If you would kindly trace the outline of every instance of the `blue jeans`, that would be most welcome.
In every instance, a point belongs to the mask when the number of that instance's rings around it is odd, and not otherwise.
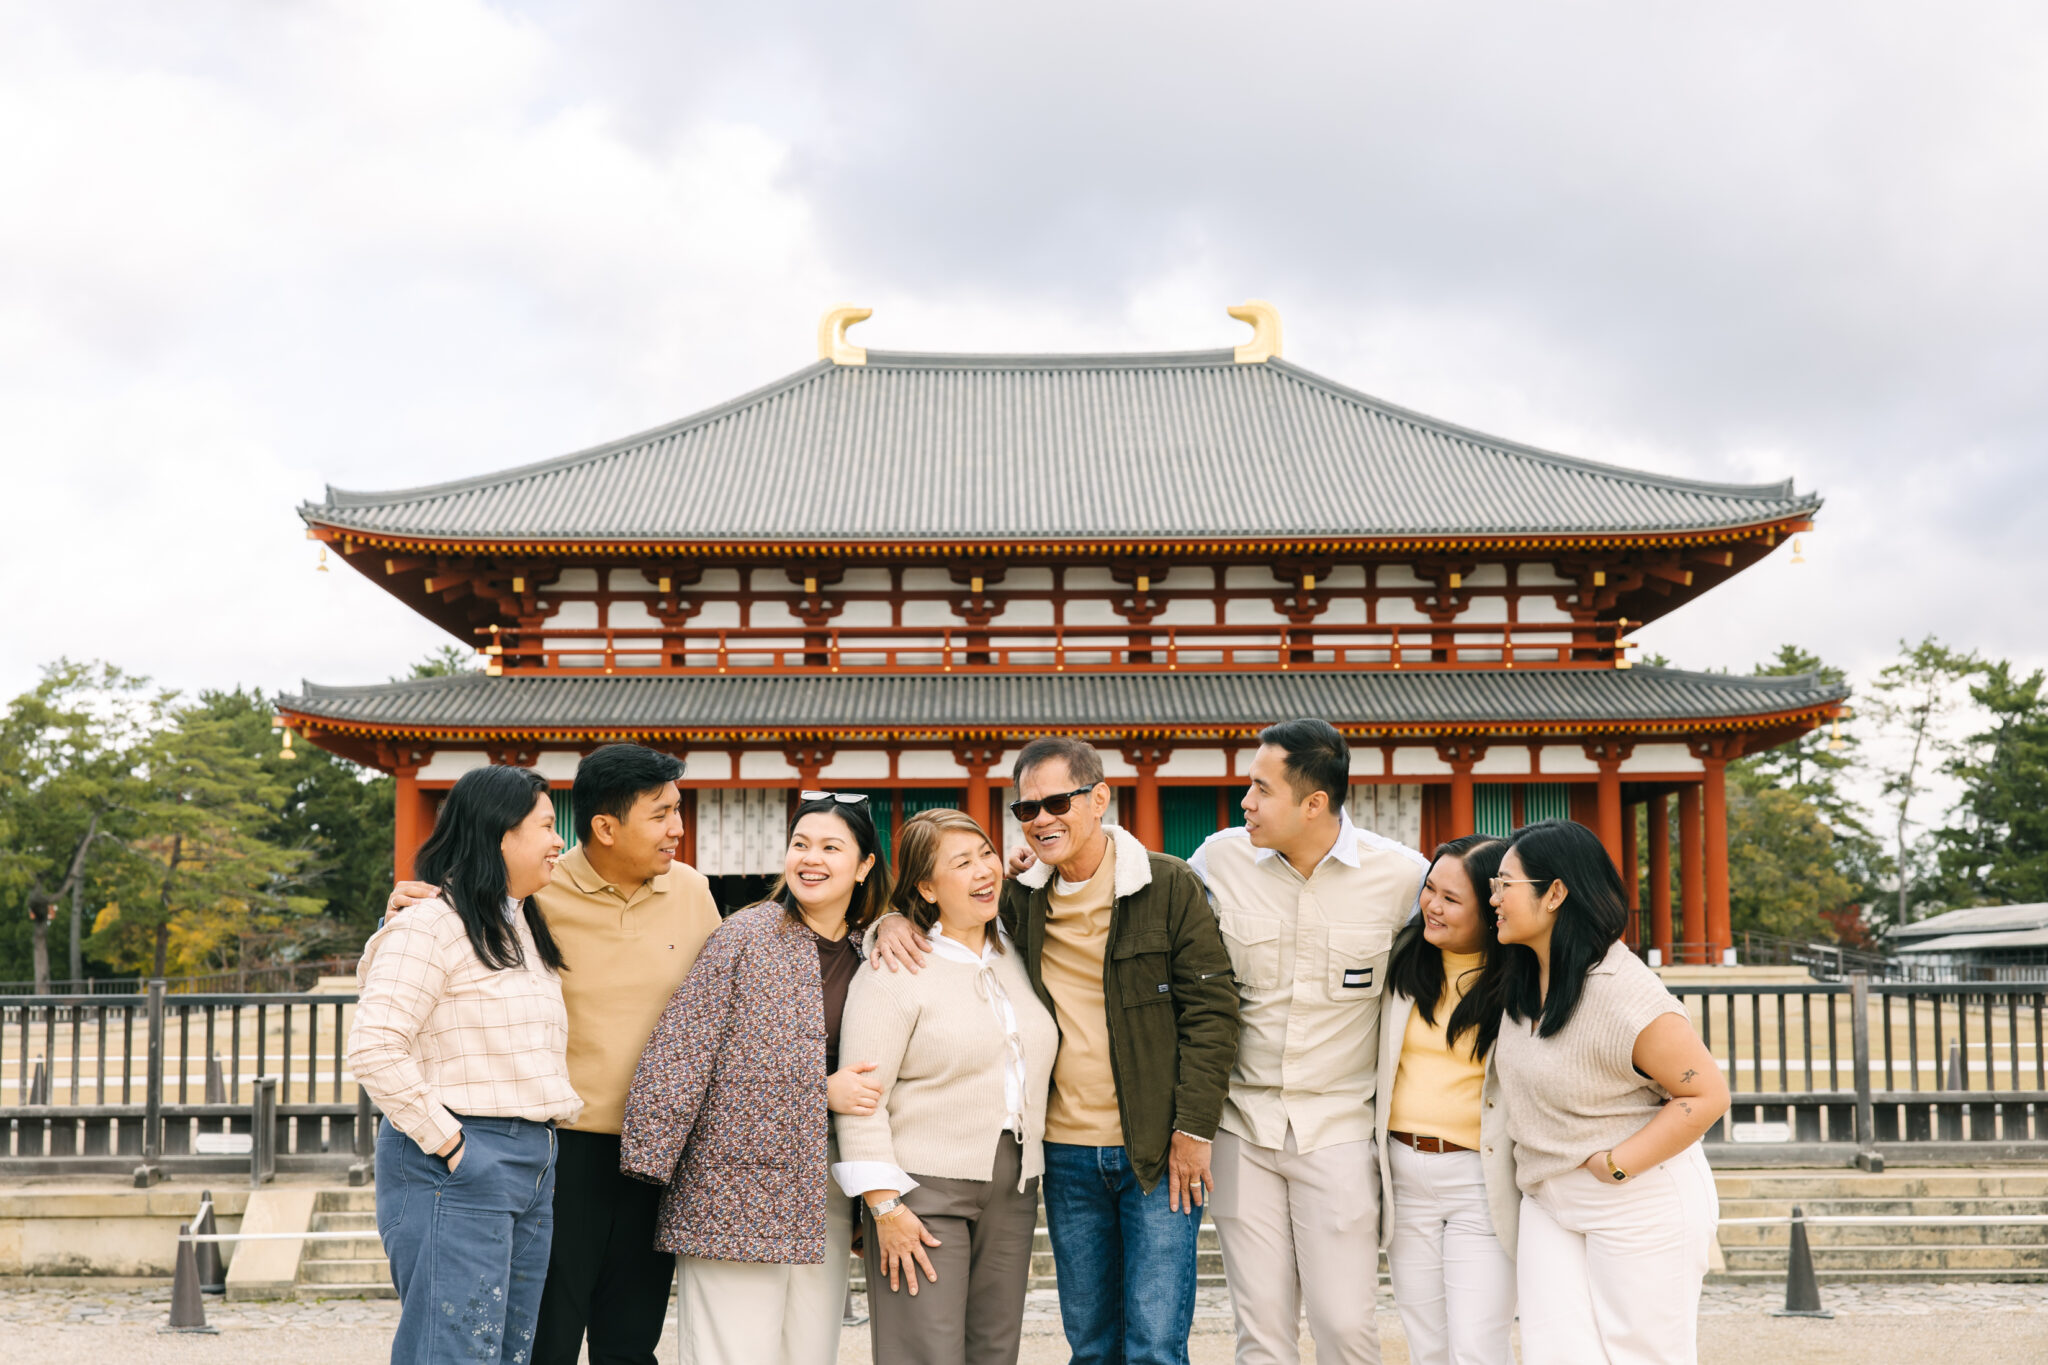
[[[1049,1234],[1055,1258],[1061,1314],[1073,1365],[1186,1365],[1196,1293],[1199,1210],[1172,1212],[1164,1179],[1148,1195],[1142,1192],[1123,1147],[1092,1147],[1046,1142],[1043,1186]]]
[[[376,1157],[376,1210],[378,1229],[403,1307],[391,1354],[393,1365],[431,1365],[500,1360],[519,1365],[529,1361],[551,1244],[556,1157],[553,1126],[517,1118],[459,1117],[465,1138],[462,1158],[454,1173],[385,1120],[380,1124]]]

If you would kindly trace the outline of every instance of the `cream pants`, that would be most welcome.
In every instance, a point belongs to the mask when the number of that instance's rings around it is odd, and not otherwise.
[[[850,1275],[851,1214],[849,1200],[833,1185],[828,1187],[826,1253],[822,1264],[771,1264],[725,1261],[686,1256],[678,1258],[678,1310],[682,1365],[834,1365],[838,1358],[846,1293]]]
[[[1705,1154],[1696,1146],[1618,1186],[1580,1168],[1546,1181],[1523,1197],[1517,1258],[1524,1365],[1692,1365],[1696,1360],[1698,1303],[1718,1220],[1718,1199]]]
[[[1389,1258],[1395,1301],[1406,1331],[1412,1365],[1514,1365],[1511,1335],[1516,1308],[1516,1263],[1499,1241],[1492,1222],[1480,1156],[1474,1152],[1424,1153],[1396,1141],[1389,1148],[1393,1193]]]
[[[1380,1353],[1376,1322],[1378,1169],[1374,1142],[1368,1139],[1297,1153],[1291,1131],[1282,1150],[1259,1147],[1227,1132],[1218,1132],[1211,1155],[1215,1187],[1210,1212],[1218,1232],[1237,1327],[1236,1365],[1299,1365],[1298,1332],[1304,1305],[1319,1365],[1379,1365]]]

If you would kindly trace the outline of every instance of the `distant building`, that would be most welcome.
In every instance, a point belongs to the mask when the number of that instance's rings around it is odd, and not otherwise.
[[[1809,731],[1839,713],[1845,690],[1813,677],[1738,677],[1629,666],[1626,635],[1750,567],[1809,524],[1820,500],[1785,483],[1733,487],[1647,474],[1532,449],[1397,408],[1280,360],[1278,314],[1247,304],[1255,338],[1235,350],[1137,355],[952,355],[863,351],[844,336],[861,309],[826,314],[816,364],[695,416],[577,454],[448,483],[380,493],[334,491],[300,509],[313,538],[486,659],[487,674],[375,685],[311,685],[278,701],[286,724],[313,743],[397,776],[396,864],[405,873],[448,785],[481,763],[528,764],[565,788],[581,753],[627,739],[687,756],[685,858],[713,877],[754,878],[780,869],[785,814],[796,790],[819,786],[868,792],[886,837],[915,809],[955,804],[1002,833],[1011,760],[1032,735],[1074,733],[1104,752],[1123,823],[1150,846],[1181,854],[1233,821],[1257,731],[1279,718],[1326,717],[1354,746],[1350,809],[1358,821],[1424,849],[1457,834],[1564,816],[1596,829],[1635,887],[1638,807],[1649,808],[1650,916],[1629,933],[1671,961],[1719,961],[1730,942],[1724,766]],[[1680,802],[1677,848],[1664,836],[1671,797]]]
[[[2048,979],[2048,903],[1958,909],[1889,930],[1894,953],[1911,976],[1942,979],[1996,981]]]

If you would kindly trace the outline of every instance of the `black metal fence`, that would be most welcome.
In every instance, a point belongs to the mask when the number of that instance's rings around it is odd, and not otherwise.
[[[367,1161],[369,1108],[345,1067],[344,1047],[355,995],[170,994],[156,982],[145,994],[0,997],[0,1173],[132,1173],[145,1185],[167,1168],[202,1173],[244,1170],[254,1155],[267,1155],[280,1171],[348,1170]],[[261,1079],[275,1091],[260,1123],[256,1111]]]
[[[166,1169],[204,1172],[245,1170],[254,1154],[281,1171],[347,1171],[358,1181],[367,1174],[374,1116],[346,1067],[344,1046],[355,995],[169,994],[160,985],[141,996],[0,997],[0,1173],[131,1173],[144,1182]],[[1853,974],[1848,981],[1780,985],[1671,983],[1727,1075],[1735,1105],[1707,1136],[1709,1156],[1723,1165],[1934,1163],[2048,1159],[2048,983],[1900,984]],[[275,1080],[274,1103],[257,1119],[258,1078]]]
[[[1726,1073],[1735,1104],[1707,1136],[1709,1156],[1727,1165],[1993,1161],[2048,1158],[2048,1055],[2044,1055],[2044,1013],[2048,1013],[2048,983],[1881,983],[1853,973],[1847,982],[1788,985],[1670,985]]]

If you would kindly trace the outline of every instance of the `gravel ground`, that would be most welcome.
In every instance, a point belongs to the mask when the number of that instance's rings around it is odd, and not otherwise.
[[[1785,1360],[1807,1365],[1933,1365],[1961,1358],[1977,1365],[2048,1360],[2048,1285],[1970,1284],[1948,1285],[1827,1285],[1822,1299],[1837,1315],[1831,1320],[1776,1319],[1767,1314],[1782,1302],[1782,1289],[1711,1285],[1704,1293],[1701,1318],[1702,1365],[1764,1365]],[[388,1301],[229,1303],[208,1299],[207,1314],[218,1335],[161,1335],[169,1301],[167,1288],[120,1290],[0,1288],[0,1332],[6,1359],[67,1361],[87,1365],[382,1365],[398,1306]],[[1228,1300],[1223,1291],[1202,1291],[1190,1354],[1195,1365],[1224,1365],[1232,1356]],[[1054,1365],[1067,1359],[1053,1294],[1031,1295],[1022,1358],[1026,1365]],[[1380,1320],[1386,1365],[1405,1365],[1408,1357],[1398,1318],[1384,1290],[1380,1293]],[[870,1365],[866,1328],[848,1329],[840,1356],[843,1365]],[[673,1338],[664,1344],[663,1361],[675,1359]],[[1315,1359],[1305,1342],[1303,1361]]]

